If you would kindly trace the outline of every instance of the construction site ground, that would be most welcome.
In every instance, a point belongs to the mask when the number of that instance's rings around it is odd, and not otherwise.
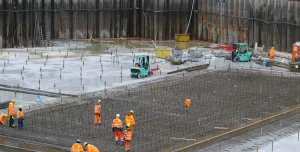
[[[38,80],[41,80],[41,86],[42,90],[58,92],[60,90],[67,93],[82,94],[78,99],[72,97],[56,99],[48,98],[42,103],[34,103],[36,96],[8,93],[1,90],[1,93],[7,95],[5,100],[16,97],[18,105],[25,105],[25,127],[21,130],[9,128],[2,128],[0,135],[6,137],[23,139],[28,143],[42,145],[63,150],[68,150],[77,138],[95,145],[103,152],[118,151],[125,151],[122,147],[114,144],[114,139],[111,127],[112,120],[117,113],[121,114],[122,120],[129,110],[134,110],[137,124],[134,131],[132,146],[132,151],[138,152],[142,151],[149,152],[158,151],[185,143],[203,137],[220,132],[219,128],[227,128],[239,126],[251,119],[259,118],[265,114],[277,112],[285,108],[299,104],[297,90],[292,88],[299,88],[299,75],[292,73],[288,73],[286,69],[274,67],[270,68],[263,67],[252,62],[240,63],[233,63],[222,58],[202,59],[197,63],[188,62],[184,65],[174,66],[164,60],[155,58],[153,51],[142,52],[138,49],[124,48],[117,46],[98,53],[92,51],[76,50],[80,46],[70,44],[71,48],[39,49],[37,54],[34,49],[29,49],[32,51],[11,49],[2,54],[2,61],[7,63],[5,70],[1,75],[1,82],[15,86],[19,83],[21,87],[38,88]],[[150,66],[162,68],[158,71],[151,77],[137,80],[131,78],[129,69],[132,63],[132,54],[150,54],[155,62]],[[103,100],[102,107],[103,123],[100,127],[93,124],[93,105],[99,98]],[[208,70],[192,72],[184,72],[169,76],[165,73],[180,68],[203,64],[210,63]],[[192,105],[186,114],[184,103],[185,98],[191,98]],[[22,66],[26,67],[21,76]],[[123,50],[118,53],[114,50]],[[83,70],[80,75],[80,66]],[[27,60],[29,53],[31,59]],[[56,82],[56,88],[52,87]]]
[[[103,151],[124,151],[121,146],[115,145],[111,127],[111,123],[116,113],[120,113],[123,119],[125,115],[129,110],[134,109],[137,125],[134,130],[132,146],[132,151],[157,151],[184,143],[188,140],[194,140],[202,136],[206,136],[221,131],[215,128],[228,128],[240,125],[248,121],[248,119],[255,119],[267,113],[273,113],[285,108],[298,104],[299,95],[296,92],[300,84],[298,75],[273,71],[269,72],[249,70],[236,70],[235,69],[220,71],[207,71],[201,74],[197,72],[191,73],[184,76],[182,74],[170,77],[163,78],[151,83],[146,83],[136,86],[121,87],[93,94],[89,94],[78,99],[69,98],[56,105],[44,105],[26,114],[25,122],[25,126],[23,130],[19,130],[8,128],[3,128],[2,135],[46,143],[67,150],[78,137],[97,146]],[[103,100],[103,123],[100,127],[93,124],[93,106],[99,97]],[[186,114],[184,103],[185,98],[192,98],[192,105]]]
[[[287,138],[289,143],[299,143],[299,139],[300,123],[300,113],[277,121],[257,129],[250,131],[249,132],[232,138],[221,142],[219,142],[204,148],[195,152],[254,152],[272,152],[270,151],[279,152],[292,152],[296,151],[294,146],[289,147],[288,145],[279,145],[281,139]]]

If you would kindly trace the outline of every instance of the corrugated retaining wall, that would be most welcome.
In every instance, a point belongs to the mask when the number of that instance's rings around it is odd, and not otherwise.
[[[0,47],[29,46],[35,45],[36,39],[39,39],[39,27],[41,27],[43,40],[50,41],[56,39],[88,39],[92,36],[96,38],[140,37],[157,40],[163,40],[174,39],[174,33],[185,33],[189,19],[193,0],[0,0]],[[292,43],[300,40],[300,2],[288,0],[228,0],[224,5],[223,41],[228,44],[236,42],[247,42],[251,44],[256,41],[261,45],[272,46],[274,42],[276,47],[282,51],[286,51],[291,52]],[[220,4],[215,0],[194,0],[194,8],[188,32],[191,34],[192,39],[214,42],[219,42],[220,38]]]

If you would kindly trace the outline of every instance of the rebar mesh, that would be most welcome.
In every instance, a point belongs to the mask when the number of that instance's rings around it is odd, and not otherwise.
[[[96,145],[102,151],[123,151],[122,147],[114,144],[114,139],[111,127],[112,120],[117,113],[121,114],[122,121],[129,110],[134,110],[137,124],[134,131],[132,146],[132,151],[141,152],[150,152],[157,151],[191,141],[200,137],[214,134],[221,132],[220,128],[228,128],[238,126],[243,124],[249,120],[256,119],[266,114],[277,112],[288,107],[299,104],[299,94],[300,78],[297,74],[272,71],[246,70],[237,70],[231,69],[227,70],[200,73],[196,73],[167,77],[157,81],[149,83],[144,83],[137,86],[129,87],[122,87],[105,91],[100,94],[94,93],[87,96],[83,96],[78,99],[70,98],[55,105],[41,107],[26,113],[24,128],[23,130],[18,130],[7,128],[3,128],[0,134],[59,146],[63,148],[71,147],[72,143],[78,138]],[[102,99],[102,108],[103,123],[100,127],[93,124],[93,107],[98,98]],[[191,107],[186,114],[184,101],[187,97],[192,100]]]

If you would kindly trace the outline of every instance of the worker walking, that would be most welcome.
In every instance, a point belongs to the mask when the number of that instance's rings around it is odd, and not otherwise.
[[[14,121],[15,117],[14,119],[15,111],[15,101],[16,100],[12,99],[8,106],[8,114],[10,118],[9,121],[9,127],[14,127]]]
[[[101,109],[101,100],[98,100],[98,103],[95,104],[94,109],[94,124],[99,124],[99,126],[102,122]]]
[[[73,144],[71,148],[71,152],[84,152],[83,149],[82,145],[81,144],[81,140],[79,139],[77,139],[76,143]]]
[[[121,115],[117,114],[115,119],[113,120],[112,127],[112,131],[114,132],[115,142],[117,144],[118,144],[118,140],[120,140],[122,145],[124,145],[123,134],[122,136],[123,126],[121,118],[120,120],[120,116]]]
[[[22,106],[19,106],[19,111],[17,112],[18,124],[18,128],[22,128],[23,126],[24,117],[24,113],[22,109]]]
[[[100,152],[96,147],[86,142],[84,142],[84,146],[87,152]]]
[[[270,50],[269,55],[270,60],[274,60],[275,52],[275,50],[273,46]]]
[[[1,114],[0,117],[0,123],[1,125],[5,125],[6,123],[6,118],[9,116],[6,114]]]
[[[186,115],[188,110],[189,109],[191,104],[191,100],[190,99],[186,99],[185,101],[186,111]]]
[[[135,111],[131,110],[130,111],[125,117],[125,123],[128,124],[129,122],[130,126],[130,130],[131,128],[132,132],[135,125],[134,112]]]
[[[124,131],[125,146],[125,152],[129,152],[130,150],[130,144],[132,139],[133,129],[132,131],[130,123],[127,123],[125,133]]]

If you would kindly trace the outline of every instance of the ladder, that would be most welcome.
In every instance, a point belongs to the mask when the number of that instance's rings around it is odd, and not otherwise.
[[[39,39],[42,44],[43,40],[43,35],[42,26],[39,26],[39,30],[38,28],[39,34]]]

